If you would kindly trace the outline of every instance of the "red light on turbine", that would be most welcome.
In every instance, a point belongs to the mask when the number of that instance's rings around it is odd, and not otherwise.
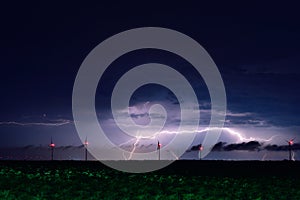
[[[290,140],[289,143],[289,145],[293,145],[294,141],[293,143],[293,140]]]
[[[55,144],[53,143],[52,142],[49,146],[53,148],[54,146],[55,148]]]
[[[89,143],[87,141],[83,144],[85,145],[88,145]]]
[[[203,150],[203,146],[200,146],[199,149],[201,152]]]

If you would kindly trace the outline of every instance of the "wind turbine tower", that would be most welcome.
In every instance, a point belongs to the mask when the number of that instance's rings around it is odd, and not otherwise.
[[[51,144],[50,142],[49,146],[51,149],[51,161],[53,161],[54,156],[54,152],[55,144],[54,144],[51,136]]]
[[[199,159],[202,160],[202,154],[203,148],[202,143],[199,147]]]
[[[85,151],[85,161],[87,161],[87,149],[88,143],[87,136],[84,143]]]
[[[160,151],[161,145],[159,141],[158,142],[157,146],[158,156],[158,160],[160,160]]]

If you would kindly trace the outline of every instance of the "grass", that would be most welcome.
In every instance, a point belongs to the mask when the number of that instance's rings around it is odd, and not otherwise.
[[[142,174],[130,174],[121,172],[107,168],[81,164],[75,162],[70,164],[48,165],[46,163],[38,164],[29,164],[26,162],[19,162],[15,164],[0,165],[0,199],[104,199],[206,199],[226,199],[230,200],[235,199],[254,199],[258,200],[273,199],[300,199],[300,180],[296,178],[278,176],[242,177],[210,176],[202,176],[190,174],[163,174],[155,172]]]

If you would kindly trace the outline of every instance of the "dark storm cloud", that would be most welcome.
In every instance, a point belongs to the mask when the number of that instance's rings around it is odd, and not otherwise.
[[[224,150],[224,146],[227,144],[224,142],[219,142],[213,146],[212,151],[220,151]]]
[[[260,150],[277,151],[288,151],[290,147],[287,145],[283,145],[269,144],[265,146],[257,141],[249,141],[251,142],[247,142],[237,143],[227,144],[224,142],[219,142],[215,144],[212,148],[212,151],[233,151],[237,150],[248,151],[256,151]],[[64,150],[77,149],[81,149],[85,147],[84,145],[69,145],[65,146],[58,146],[55,148]],[[45,148],[50,148],[46,145],[42,146],[31,145],[27,145],[19,148],[26,150],[30,149]],[[142,144],[138,144],[136,145],[137,149],[141,150],[142,149],[147,149],[156,145],[151,143],[146,145]],[[199,151],[199,149],[202,145],[203,144],[199,144],[191,147],[189,151]],[[292,146],[292,150],[300,150],[300,143],[294,143]],[[127,148],[129,149],[133,147],[133,144],[128,144],[126,145],[122,145],[123,148]]]
[[[68,145],[64,146],[56,146],[55,149],[59,149],[63,151],[68,150],[77,149],[81,149],[85,147],[84,145]],[[49,149],[50,147],[46,145],[41,146],[31,145],[27,145],[23,147],[20,147],[20,149],[22,149],[26,150],[30,149],[32,150],[41,148],[45,149]]]
[[[238,150],[251,151],[260,150],[262,145],[257,141],[249,141],[251,142],[234,143],[225,145],[227,144],[223,142],[219,142],[212,147],[212,151],[231,151]],[[197,144],[199,145],[192,146],[190,150],[193,151],[197,151],[201,145],[202,144]]]
[[[202,145],[203,144],[197,144],[199,145],[195,145],[191,147],[190,151],[199,151],[199,150]]]
[[[245,142],[236,144],[230,144],[225,146],[224,149],[225,151],[240,150],[246,150],[250,151],[259,150],[259,148],[261,145],[259,142],[255,141],[251,141],[246,143]]]
[[[212,148],[212,151],[232,151],[236,150],[251,151],[263,150],[274,151],[287,151],[290,149],[289,145],[279,145],[273,144],[263,145],[263,143],[259,143],[258,141],[249,141],[251,142],[247,142],[237,143],[227,144],[224,142],[219,142],[215,144]],[[300,150],[300,143],[294,143],[291,147],[292,150]],[[199,147],[202,145],[200,144],[196,145],[195,145],[190,148],[190,151],[199,151]]]
[[[149,117],[148,116],[150,115],[147,113],[143,113],[139,114],[130,114],[130,117],[135,118]]]
[[[272,144],[265,146],[264,149],[271,151],[287,151],[291,148],[287,145],[277,145],[275,144],[271,145]],[[292,150],[300,150],[300,143],[294,143],[291,147]]]
[[[33,145],[27,145],[22,148],[25,149],[25,150],[35,148],[35,146]]]

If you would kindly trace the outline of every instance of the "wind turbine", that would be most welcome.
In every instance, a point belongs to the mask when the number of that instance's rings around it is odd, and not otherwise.
[[[158,160],[160,160],[160,151],[161,145],[159,141],[158,142],[157,146],[158,156]]]
[[[85,151],[85,161],[87,161],[87,149],[88,143],[87,136],[84,143]]]
[[[291,139],[288,141],[287,139],[286,142],[288,142],[289,152],[289,159],[291,162],[292,158],[292,146],[294,143],[295,138]]]
[[[54,153],[55,143],[54,145],[53,141],[51,136],[51,144],[50,142],[49,146],[51,149],[51,161],[53,161]]]
[[[202,155],[201,155],[204,148],[203,148],[202,144],[200,144],[199,149],[199,159],[202,160]]]

